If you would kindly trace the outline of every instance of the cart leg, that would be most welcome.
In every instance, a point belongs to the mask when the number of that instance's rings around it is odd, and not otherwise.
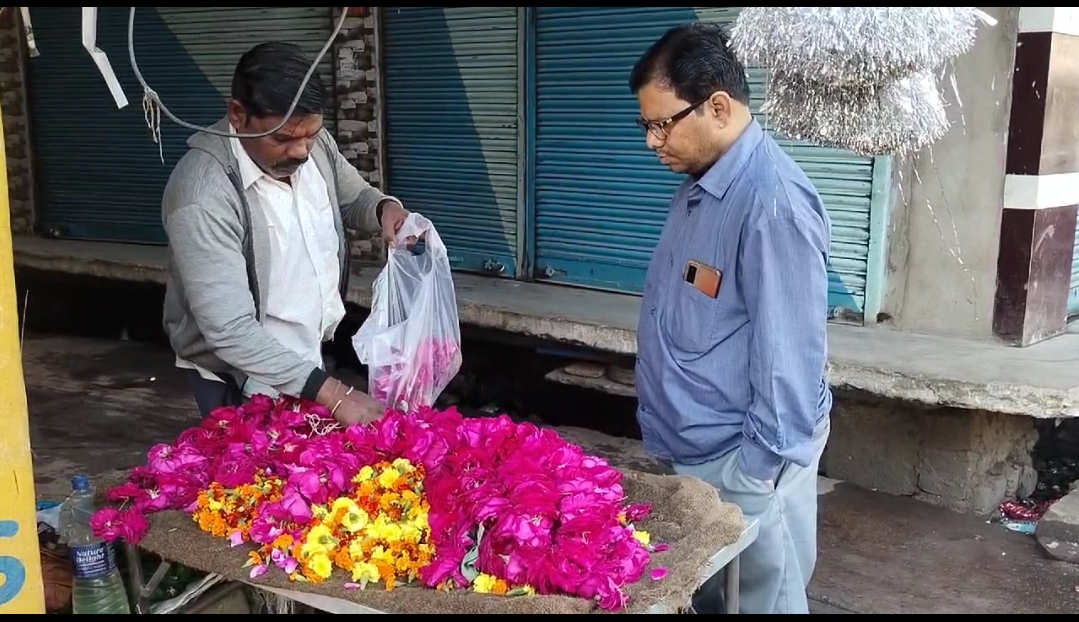
[[[735,556],[729,563],[726,568],[724,603],[724,613],[729,614],[739,614],[739,593],[740,571],[740,556]]]
[[[140,555],[137,546],[124,542],[123,546],[127,558],[131,584],[130,595],[132,614],[150,614],[151,605],[150,598],[160,584],[171,567],[171,563],[166,561],[161,562],[148,582],[144,582]]]
[[[129,602],[132,614],[144,614],[149,612],[142,609],[141,591],[144,584],[144,578],[142,572],[141,561],[136,547],[128,543],[124,542],[122,545],[125,555],[127,563],[129,575],[129,580],[131,584],[128,588],[129,596]]]

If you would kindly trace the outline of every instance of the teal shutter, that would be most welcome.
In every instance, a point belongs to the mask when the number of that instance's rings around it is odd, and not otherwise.
[[[535,164],[536,276],[558,282],[626,292],[641,292],[647,265],[665,219],[670,198],[682,178],[663,167],[645,145],[645,137],[633,122],[640,111],[627,86],[630,70],[641,54],[671,26],[700,19],[732,24],[738,7],[597,8],[593,7],[539,7],[535,9],[536,46],[535,56],[536,92]],[[779,142],[809,176],[821,194],[832,220],[830,306],[862,314],[866,286],[873,159],[778,138]],[[752,106],[756,112],[763,100],[765,74],[751,69]]]
[[[1073,254],[1068,307],[1069,316],[1074,315],[1079,315],[1079,218],[1077,218],[1076,239]]]
[[[448,247],[453,268],[515,276],[518,253],[518,86],[518,24],[516,7],[390,7],[382,9],[382,43],[385,107],[386,184],[388,192],[401,200],[405,206],[430,218]]]
[[[167,242],[161,224],[161,195],[173,167],[186,151],[186,140],[193,132],[163,117],[161,124],[164,164],[145,122],[142,107],[142,93],[129,64],[127,38],[129,7],[99,7],[98,46],[106,52],[130,102],[118,110],[97,68],[81,44],[81,7],[32,7],[31,16],[40,56],[29,60],[28,90],[37,182],[39,228],[60,237],[152,243]],[[241,54],[260,42],[275,40],[299,44],[313,59],[332,32],[332,15],[330,7],[192,7],[144,8],[136,11],[135,50],[141,73],[176,116],[204,127],[224,117],[233,69]],[[333,53],[327,53],[319,70],[328,88],[333,89]],[[327,124],[334,126],[333,114]]]

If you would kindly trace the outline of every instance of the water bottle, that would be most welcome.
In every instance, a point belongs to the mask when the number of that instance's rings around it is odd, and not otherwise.
[[[84,475],[78,475],[72,478],[72,492],[62,506],[60,516],[60,535],[69,548],[73,567],[72,598],[72,614],[130,614],[130,607],[122,578],[118,569],[115,550],[112,544],[94,536],[90,524],[91,517],[95,511],[93,490],[89,479]]]

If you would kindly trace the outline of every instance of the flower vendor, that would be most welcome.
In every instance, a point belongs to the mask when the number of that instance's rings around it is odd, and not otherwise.
[[[267,43],[255,46],[240,58],[234,73],[226,116],[207,132],[197,133],[188,140],[189,150],[177,164],[163,194],[163,224],[169,240],[169,269],[163,323],[180,366],[190,376],[196,401],[204,417],[216,407],[237,405],[253,394],[306,398],[329,408],[340,422],[370,421],[384,414],[384,407],[368,395],[329,377],[321,352],[323,342],[331,339],[345,312],[341,296],[347,289],[349,246],[345,227],[381,232],[391,244],[408,213],[399,201],[370,186],[345,159],[323,125],[323,115],[333,100],[316,70],[300,91],[311,62],[295,44]],[[251,136],[278,129],[263,137]]]
[[[647,451],[680,472],[714,484],[724,500],[739,505],[746,516],[760,520],[760,538],[742,555],[740,607],[745,614],[808,613],[806,590],[816,561],[817,469],[828,435],[832,396],[825,378],[830,216],[809,178],[752,116],[746,69],[729,48],[726,34],[716,24],[694,23],[672,28],[643,55],[631,72],[630,85],[639,100],[643,136],[662,164],[687,177],[671,201],[670,212],[647,274],[638,333],[638,417]],[[698,613],[717,613],[718,589],[706,585],[693,604]]]

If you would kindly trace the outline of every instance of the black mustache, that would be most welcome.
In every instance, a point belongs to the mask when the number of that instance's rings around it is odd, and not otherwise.
[[[282,169],[291,169],[298,168],[304,164],[311,158],[306,157],[301,159],[291,159],[285,160],[278,162],[275,168]]]

